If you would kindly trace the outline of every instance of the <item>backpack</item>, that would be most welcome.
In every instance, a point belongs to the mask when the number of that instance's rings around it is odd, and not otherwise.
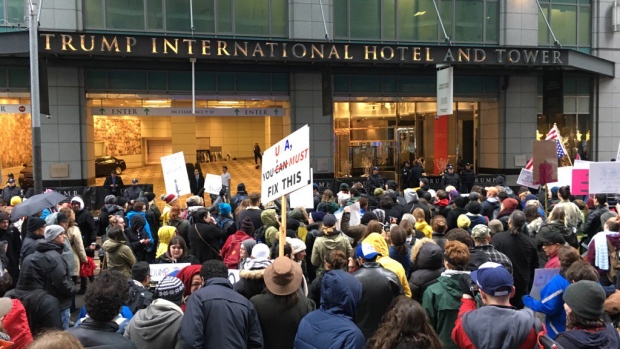
[[[238,207],[241,203],[242,202],[248,197],[246,196],[244,196],[238,195],[235,200],[232,207],[234,208]]]
[[[266,243],[265,236],[265,234],[267,230],[270,226],[268,225],[263,225],[256,230],[255,230],[254,234],[254,238],[257,242],[258,243]]]
[[[232,252],[226,255],[223,260],[224,264],[230,269],[239,269],[239,259],[240,261],[239,254],[241,243],[245,240],[240,240],[235,237],[235,235],[230,235],[231,242],[229,246]]]
[[[556,341],[547,335],[546,329],[544,325],[539,318],[534,315],[534,328],[537,334],[537,343],[533,348],[548,349],[563,349],[563,347]]]
[[[611,281],[609,282],[615,283],[615,281],[617,274],[620,269],[620,252],[607,238],[607,242],[609,261],[609,269],[607,272],[607,278]]]
[[[147,289],[141,288],[134,284],[133,285],[133,281],[128,281],[132,283],[129,288],[129,297],[126,304],[134,315],[138,310],[147,308],[153,300],[153,294]]]
[[[227,231],[231,224],[232,224],[235,222],[230,218],[227,217],[220,220],[219,217],[217,222],[216,222],[219,228],[223,230],[223,231]]]

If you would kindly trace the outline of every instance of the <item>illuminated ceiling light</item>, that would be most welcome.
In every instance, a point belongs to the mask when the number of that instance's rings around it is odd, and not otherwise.
[[[421,16],[425,14],[427,12],[425,11],[419,11],[413,15],[414,17],[417,16]]]
[[[219,104],[232,105],[239,104],[239,102],[237,101],[218,101]]]

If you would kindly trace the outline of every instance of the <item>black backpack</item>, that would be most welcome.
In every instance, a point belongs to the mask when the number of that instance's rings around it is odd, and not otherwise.
[[[128,299],[126,303],[127,306],[134,315],[138,310],[147,308],[153,300],[153,294],[149,290],[145,288],[141,288],[133,283],[133,280],[129,280],[130,283]]]
[[[268,225],[263,225],[256,230],[255,230],[254,234],[254,238],[257,242],[258,243],[266,243],[265,239],[265,235],[266,231],[270,226]]]

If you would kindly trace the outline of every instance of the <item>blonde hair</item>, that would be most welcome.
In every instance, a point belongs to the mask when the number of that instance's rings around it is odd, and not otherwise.
[[[413,216],[415,217],[416,221],[421,221],[425,220],[425,214],[424,210],[418,207],[419,208],[415,208],[413,212]]]
[[[45,333],[40,336],[33,342],[31,344],[27,349],[84,349],[84,348],[77,338],[65,331],[51,331]]]

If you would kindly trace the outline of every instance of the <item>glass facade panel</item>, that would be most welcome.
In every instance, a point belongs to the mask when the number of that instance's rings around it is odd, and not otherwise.
[[[434,41],[438,40],[438,20],[432,0],[414,0],[413,3],[413,15],[412,13],[413,22],[411,26],[413,29],[413,40],[418,41]],[[405,18],[404,20],[410,21],[410,19]]]
[[[163,17],[162,0],[147,0],[147,29],[160,30],[164,29],[163,21]]]
[[[395,1],[391,0],[386,0],[382,2],[382,22],[384,23],[383,28],[383,38],[387,40],[396,39],[396,24]]]
[[[148,74],[148,79],[149,89],[152,90],[165,90],[167,89],[166,78],[167,80],[166,74],[165,72],[159,71],[149,71]]]
[[[106,9],[105,13],[106,17],[106,28],[113,29],[125,29],[142,30],[145,28],[144,17],[144,2],[141,0],[106,0]]]
[[[355,39],[381,39],[381,0],[356,0],[356,2],[351,4],[350,9],[350,38]]]
[[[487,2],[486,5],[485,19],[486,21],[486,42],[498,42],[499,29],[498,8],[498,2]]]
[[[591,44],[591,6],[589,0],[541,0],[541,6],[548,19],[552,29],[557,39],[562,46],[575,48],[581,51],[589,51]],[[553,38],[542,16],[539,16],[538,30],[539,34],[539,45],[553,45]]]
[[[475,1],[467,0],[456,0],[455,3],[456,8],[454,9],[456,27],[454,40],[461,42],[484,42],[483,33],[483,26],[485,22],[483,18],[484,12],[484,2],[480,0]]]
[[[334,13],[333,17],[334,25],[334,35],[337,37],[344,37],[348,36],[348,0],[334,0]]]
[[[575,20],[577,17],[577,6],[554,5],[551,10],[551,17],[550,21],[552,30],[561,44],[564,45],[577,46],[577,21]]]
[[[288,0],[271,0],[271,35],[282,36],[286,36],[288,33]]]
[[[591,11],[590,7],[584,6],[580,6],[578,26],[578,39],[580,46],[591,46]]]
[[[147,89],[147,80],[145,71],[127,70],[111,70],[108,72],[109,84],[109,88],[114,89],[123,90],[125,89],[130,90],[143,89]]]
[[[232,15],[231,0],[217,0],[217,31],[223,33],[233,33]]]
[[[25,22],[25,1],[21,0],[7,0],[7,7],[6,20],[10,23],[21,23]]]
[[[250,35],[269,35],[269,0],[234,0],[235,8],[235,21],[236,33]]]
[[[103,6],[102,2],[98,1],[84,1],[84,19],[85,23],[84,24],[86,28],[90,28],[97,29],[104,27],[103,20]]]

